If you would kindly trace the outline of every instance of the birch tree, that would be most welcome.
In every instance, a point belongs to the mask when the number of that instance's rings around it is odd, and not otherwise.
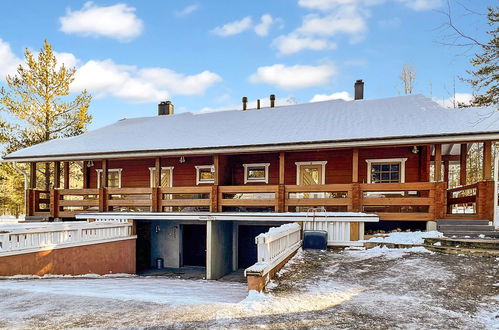
[[[407,64],[405,64],[402,69],[402,71],[399,77],[402,83],[403,89],[405,94],[412,94],[413,89],[414,85],[415,75],[416,77],[416,71],[415,67],[413,67]]]

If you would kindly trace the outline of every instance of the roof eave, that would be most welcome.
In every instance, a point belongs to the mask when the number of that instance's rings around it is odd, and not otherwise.
[[[477,132],[450,134],[440,134],[405,137],[401,136],[397,137],[385,137],[365,139],[359,139],[289,143],[269,144],[238,146],[231,146],[200,148],[171,149],[159,150],[126,151],[54,155],[41,155],[25,157],[14,157],[4,156],[2,162],[34,162],[57,161],[67,161],[121,158],[156,157],[162,157],[184,155],[228,154],[232,153],[267,152],[289,150],[323,149],[332,148],[364,147],[379,146],[417,144],[446,143],[471,142],[479,142],[489,140],[499,140],[499,131],[492,132]]]

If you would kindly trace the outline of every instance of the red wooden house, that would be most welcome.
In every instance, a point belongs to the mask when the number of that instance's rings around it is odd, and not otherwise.
[[[76,216],[91,218],[127,215],[149,224],[136,230],[148,233],[162,231],[154,221],[160,215],[171,220],[177,214],[208,216],[227,213],[258,217],[257,213],[275,216],[255,227],[241,228],[249,242],[258,233],[273,223],[275,217],[316,207],[322,207],[331,212],[363,212],[379,214],[381,226],[422,228],[438,219],[453,218],[493,220],[494,210],[494,184],[492,180],[492,143],[499,139],[499,122],[493,110],[484,108],[446,109],[421,94],[380,99],[363,100],[360,92],[353,101],[338,100],[277,107],[272,99],[270,108],[239,110],[197,114],[187,113],[173,114],[173,105],[168,102],[160,103],[158,116],[126,119],[72,138],[53,140],[6,155],[3,159],[14,162],[29,162],[31,166],[27,216],[70,219]],[[471,143],[483,143],[483,182],[468,182],[466,176],[467,153]],[[36,188],[37,165],[50,162],[55,174],[50,192]],[[70,162],[80,163],[83,176],[83,186],[77,189],[70,189]],[[202,240],[205,234],[190,219],[183,228],[184,232],[179,239]],[[460,164],[460,187],[448,189],[448,173],[450,164]],[[201,256],[185,254],[195,265]],[[464,209],[472,213],[455,214]],[[435,174],[429,175],[432,166]],[[248,219],[255,226],[255,219]]]

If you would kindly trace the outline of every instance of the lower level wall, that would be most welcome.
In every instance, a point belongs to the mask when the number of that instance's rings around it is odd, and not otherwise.
[[[37,275],[41,276],[47,274],[78,275],[92,273],[96,274],[125,273],[134,274],[136,271],[136,239],[129,239],[120,241],[56,249],[44,251],[0,257],[0,276],[27,275]]]

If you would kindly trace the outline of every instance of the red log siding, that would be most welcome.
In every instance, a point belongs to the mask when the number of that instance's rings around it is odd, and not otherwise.
[[[317,161],[326,161],[325,184],[343,184],[352,182],[352,148],[342,150],[326,150],[295,152],[286,152],[285,157],[285,184],[290,185],[296,184],[296,162]],[[405,171],[406,177],[406,182],[428,181],[429,170],[424,164],[422,152],[415,154],[411,152],[412,147],[386,147],[388,148],[359,149],[359,182],[367,182],[367,166],[366,159],[407,158]],[[220,155],[219,185],[244,185],[244,169],[243,164],[252,163],[270,163],[269,170],[269,184],[274,185],[279,184],[279,153],[260,154]],[[110,160],[108,164],[109,169],[116,168],[122,168],[122,187],[150,187],[150,176],[149,167],[155,167],[155,161],[152,157],[148,159]],[[173,166],[173,186],[196,186],[196,165],[213,165],[213,156],[199,156],[197,157],[186,157],[185,163],[179,163],[179,157],[161,159],[161,166]],[[101,169],[101,162],[96,161],[95,166],[89,169],[89,180],[90,188],[95,188],[97,184],[97,176],[96,169]],[[263,183],[252,183],[260,185]]]

